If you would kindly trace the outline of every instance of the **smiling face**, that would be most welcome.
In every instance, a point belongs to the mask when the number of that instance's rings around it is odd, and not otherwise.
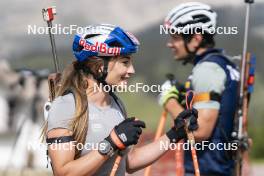
[[[132,57],[130,56],[119,56],[119,57],[112,59],[109,63],[108,70],[108,74],[106,78],[106,82],[110,85],[127,85],[128,80],[135,72],[132,62]]]
[[[174,55],[175,60],[184,60],[188,58],[189,56],[189,54],[186,48],[185,47],[184,40],[182,36],[180,35],[172,35],[171,34],[170,39],[167,44],[167,48],[168,46],[172,51]],[[194,34],[189,42],[188,42],[186,47],[187,47],[190,52],[194,52],[199,47],[202,40],[202,35],[200,34]]]
[[[169,47],[173,53],[174,55],[175,60],[184,60],[187,56],[188,54],[186,50],[184,45],[184,41],[182,37],[183,36],[177,35],[171,35],[171,36],[167,44],[167,47]]]

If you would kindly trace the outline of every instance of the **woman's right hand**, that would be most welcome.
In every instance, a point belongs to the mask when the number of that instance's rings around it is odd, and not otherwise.
[[[142,128],[145,128],[145,124],[143,121],[135,119],[133,116],[132,118],[128,118],[126,119],[116,126],[114,128],[106,139],[112,146],[115,150],[116,149],[122,150],[131,145],[137,144],[138,142],[138,140],[142,132]]]

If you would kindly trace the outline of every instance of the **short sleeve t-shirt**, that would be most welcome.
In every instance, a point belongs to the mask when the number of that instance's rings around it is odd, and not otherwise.
[[[220,94],[224,91],[225,87],[226,77],[225,71],[217,64],[212,62],[208,62],[204,61],[206,62],[199,63],[193,68],[192,75],[192,82],[193,90],[198,93],[209,92],[213,91]],[[205,102],[198,102],[194,104],[194,107],[198,109],[218,109],[220,108],[220,104],[219,102],[210,100],[211,101]]]
[[[82,156],[88,153],[92,150],[96,149],[99,142],[109,135],[114,126],[118,124],[124,120],[124,117],[119,107],[111,96],[111,102],[109,106],[103,107],[99,107],[91,102],[88,103],[89,120],[88,121],[88,130],[85,143],[84,148],[81,153],[81,157]],[[66,95],[58,97],[52,102],[51,108],[49,112],[48,119],[48,131],[58,128],[62,128],[71,130],[69,125],[74,117],[75,113],[75,99],[72,93]],[[97,176],[109,175],[115,161],[116,155],[108,159],[98,170],[94,175]],[[125,154],[120,163],[117,173],[118,176],[125,176],[125,163],[126,158]]]

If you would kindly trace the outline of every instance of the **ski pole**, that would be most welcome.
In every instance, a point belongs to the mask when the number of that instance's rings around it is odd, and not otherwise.
[[[245,90],[247,78],[246,77],[248,76],[247,69],[248,65],[247,60],[248,55],[247,54],[248,33],[249,26],[250,6],[254,3],[254,0],[245,0],[246,6],[245,25],[244,38],[243,45],[243,49],[241,65],[240,81],[239,98],[239,103],[237,113],[237,119],[235,122],[235,130],[232,135],[237,140],[239,144],[239,148],[236,154],[236,158],[235,175],[241,176],[242,161],[243,149],[240,148],[245,146],[242,145],[248,146],[247,137],[245,133],[246,133],[247,109],[246,107],[248,103],[246,99],[249,97],[245,97],[247,93],[247,90]]]
[[[109,176],[115,176],[118,168],[123,155],[123,153],[121,153],[125,150],[119,150],[117,153],[117,157],[116,158],[113,166],[111,172]],[[134,120],[139,120],[137,118]]]
[[[176,168],[175,166],[176,170],[176,176],[184,176],[184,171],[185,173],[184,166],[184,152],[182,148],[181,147],[177,147],[175,153],[175,158]],[[184,140],[180,140],[178,143],[178,146],[183,146],[184,142]]]
[[[48,77],[49,95],[48,101],[45,103],[43,111],[44,111],[44,116],[47,124],[48,113],[51,107],[51,103],[55,98],[55,90],[58,82],[60,78],[60,71],[58,61],[56,48],[54,35],[51,31],[52,27],[52,22],[54,19],[55,14],[56,16],[56,11],[55,6],[52,7],[44,8],[42,9],[42,13],[44,21],[46,21],[48,26],[49,38],[50,38],[52,53],[54,66],[55,68],[55,72],[57,73],[51,73]],[[48,159],[48,149],[47,151],[47,161]],[[51,167],[52,169],[53,171],[53,167]],[[48,168],[48,163],[47,166]]]
[[[42,9],[42,13],[44,21],[46,21],[47,22],[49,35],[52,49],[53,60],[55,68],[56,73],[59,73],[59,66],[57,56],[55,41],[54,35],[51,31],[52,27],[52,22],[54,19],[55,14],[56,16],[56,11],[55,6],[51,7],[45,8]]]
[[[239,121],[238,134],[238,139],[242,139],[243,135],[242,133],[244,132],[242,131],[243,125],[243,116],[242,103],[244,95],[244,86],[245,78],[246,60],[247,47],[248,39],[248,33],[249,23],[250,9],[250,5],[255,1],[253,0],[245,0],[245,3],[247,3],[246,11],[245,22],[244,40],[243,44],[243,48],[242,61],[241,68],[240,85],[240,95],[239,93],[240,99],[240,108],[238,112],[239,114]]]
[[[248,34],[249,22],[250,10],[250,6],[253,2],[254,4],[254,0],[245,0],[246,5],[247,4],[246,8],[245,25],[244,38],[243,47],[242,62],[241,66],[240,85],[240,90],[239,95],[240,97],[238,115],[239,115],[239,119],[238,134],[237,133],[238,139],[242,139],[243,135],[243,123],[245,116],[243,113],[244,112],[242,108],[243,108],[243,99],[245,95],[245,90],[244,92],[245,87],[246,77],[248,73],[247,72],[247,62],[250,57],[247,53]]]
[[[56,85],[60,78],[60,73],[59,64],[57,56],[55,41],[54,35],[51,31],[52,27],[52,22],[54,19],[55,14],[56,16],[56,10],[54,5],[53,7],[43,8],[42,10],[43,20],[47,22],[49,35],[51,44],[52,53],[55,70],[56,73],[53,73],[48,76],[49,92],[49,101],[47,106],[44,107],[50,108],[49,107],[49,103],[54,100],[55,96],[55,93]]]
[[[175,166],[176,172],[176,176],[183,176],[184,174],[184,152],[182,148],[181,147],[177,148],[175,152],[175,160],[176,168]],[[171,73],[168,73],[166,76],[169,81],[170,81],[171,85],[173,85],[177,87],[177,90],[179,86],[180,88],[180,84],[175,80],[175,75]],[[184,141],[185,140],[181,140],[178,142],[178,146],[181,146],[183,145]]]
[[[185,125],[185,129],[187,134],[188,141],[190,142],[191,146],[191,151],[193,162],[195,174],[195,176],[200,176],[200,172],[199,167],[198,160],[196,152],[194,145],[195,145],[195,139],[192,131],[189,131],[188,128],[190,121],[190,119],[187,120],[187,125]],[[192,109],[192,105],[194,97],[194,92],[192,91],[188,91],[186,94],[186,105],[187,109]]]
[[[162,113],[161,117],[160,118],[159,124],[155,135],[154,141],[155,141],[161,136],[163,131],[164,131],[165,124],[167,116],[167,112],[165,109]],[[145,169],[144,176],[150,176],[151,166],[151,165],[149,166]]]
[[[115,160],[113,167],[111,171],[110,176],[115,176],[119,165],[122,158],[122,156],[118,151],[118,154]]]

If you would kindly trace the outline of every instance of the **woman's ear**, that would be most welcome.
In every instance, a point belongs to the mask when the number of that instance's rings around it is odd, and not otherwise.
[[[95,56],[91,57],[94,58],[95,62],[96,61],[93,65],[97,65],[93,68],[95,68],[94,72],[97,73],[102,73],[104,68],[104,62],[102,58]]]
[[[103,64],[99,67],[98,72],[98,73],[102,73],[104,68]]]

